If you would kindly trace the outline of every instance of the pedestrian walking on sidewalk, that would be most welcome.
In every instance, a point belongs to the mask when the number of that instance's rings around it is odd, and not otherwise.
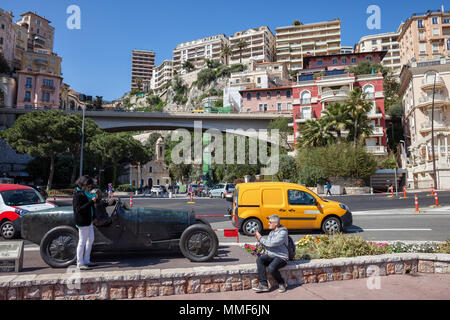
[[[332,196],[331,191],[332,186],[330,182],[331,181],[327,181],[326,188],[327,192],[326,190],[326,196],[330,195],[331,196]]]
[[[81,176],[76,182],[76,189],[73,198],[73,202],[74,220],[79,232],[79,239],[77,247],[77,267],[81,270],[87,270],[96,265],[90,262],[90,256],[94,239],[93,219],[94,215],[95,203],[99,200],[99,196],[90,193],[93,185],[93,179],[88,176]]]
[[[108,183],[108,198],[112,198],[114,190],[112,184],[113,183]]]
[[[255,236],[259,243],[265,247],[267,254],[259,256],[257,260],[257,265],[259,285],[251,289],[257,292],[267,292],[269,291],[266,271],[269,272],[277,282],[279,286],[279,292],[285,292],[287,287],[285,280],[283,279],[279,270],[287,265],[289,257],[288,246],[288,232],[286,228],[280,225],[280,218],[276,215],[269,216],[269,228],[272,230],[267,237],[262,237],[260,233],[256,231]]]

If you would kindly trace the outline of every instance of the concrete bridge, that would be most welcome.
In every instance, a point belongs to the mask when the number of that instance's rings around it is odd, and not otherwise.
[[[203,131],[210,129],[216,129],[222,132],[232,130],[234,134],[252,137],[256,135],[252,132],[247,130],[252,129],[257,130],[266,129],[271,121],[280,117],[285,118],[292,119],[292,115],[279,113],[266,113],[262,114],[256,113],[221,114],[199,113],[169,113],[147,112],[128,112],[106,111],[86,111],[85,116],[92,119],[104,130],[110,132],[132,131],[155,130],[166,130],[185,129],[193,131],[197,122],[201,121],[201,126]],[[17,117],[34,110],[8,108],[0,108],[0,120],[2,123],[6,121],[7,127],[11,126]],[[62,110],[66,114],[82,114],[82,111],[66,110]]]

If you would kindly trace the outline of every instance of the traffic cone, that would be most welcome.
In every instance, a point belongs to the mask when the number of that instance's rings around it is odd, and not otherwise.
[[[194,204],[195,203],[193,197],[193,192],[191,192],[191,198],[189,202],[187,203],[190,204]]]
[[[440,207],[442,206],[439,205],[437,191],[435,191],[435,205],[430,206],[431,208]]]
[[[133,207],[133,198],[134,197],[130,196],[130,207]]]
[[[415,213],[425,213],[424,211],[420,211],[419,209],[418,196],[416,193],[415,198]]]
[[[435,185],[431,184],[431,193],[426,196],[434,196],[434,186]]]
[[[403,192],[403,197],[400,197],[400,199],[407,199],[408,198],[406,192],[406,187],[404,187]]]

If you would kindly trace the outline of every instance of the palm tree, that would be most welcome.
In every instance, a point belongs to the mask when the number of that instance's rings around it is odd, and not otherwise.
[[[357,147],[358,141],[361,137],[367,137],[372,133],[373,129],[367,116],[367,114],[372,108],[372,103],[365,99],[365,94],[363,95],[361,88],[356,88],[350,92],[349,100],[348,98],[345,103],[351,120],[353,124],[350,129],[350,133],[349,137],[353,136],[353,140],[355,148]]]
[[[232,49],[231,48],[228,44],[224,44],[223,46],[222,44],[220,55],[222,56],[220,57],[225,57],[225,64],[228,66],[229,63],[228,58],[232,53]]]
[[[192,71],[195,68],[192,62],[188,60],[187,60],[182,64],[182,68],[183,68],[188,72]]]
[[[247,42],[245,42],[242,38],[235,46],[235,47],[240,49],[240,62],[242,65],[242,54],[244,49],[248,46]]]
[[[330,127],[337,135],[338,143],[342,143],[342,133],[344,130],[348,130],[352,127],[353,123],[351,119],[348,111],[347,106],[335,103],[328,106],[325,110],[323,114],[323,118],[327,121]]]
[[[135,83],[138,88],[138,89],[140,93],[143,83],[143,79],[139,77],[136,77],[135,79]]]
[[[308,120],[305,124],[303,130],[301,130],[302,136],[299,140],[300,147],[322,147],[327,145],[331,143],[335,140],[333,133],[329,124],[325,118],[321,118],[317,120]]]

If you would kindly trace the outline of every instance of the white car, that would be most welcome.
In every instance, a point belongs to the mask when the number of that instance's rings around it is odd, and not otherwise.
[[[209,196],[210,198],[214,197],[218,197],[225,198],[227,191],[227,184],[225,183],[220,183],[213,187],[214,188],[209,191]]]
[[[164,192],[165,192],[165,187],[159,185],[156,185],[152,186],[152,187],[150,192],[153,193],[160,194]]]
[[[18,236],[20,233],[21,221],[20,217],[29,212],[53,208],[57,206],[48,202],[34,189],[27,186],[11,184],[0,184],[0,233],[3,238],[7,239],[11,239]]]

